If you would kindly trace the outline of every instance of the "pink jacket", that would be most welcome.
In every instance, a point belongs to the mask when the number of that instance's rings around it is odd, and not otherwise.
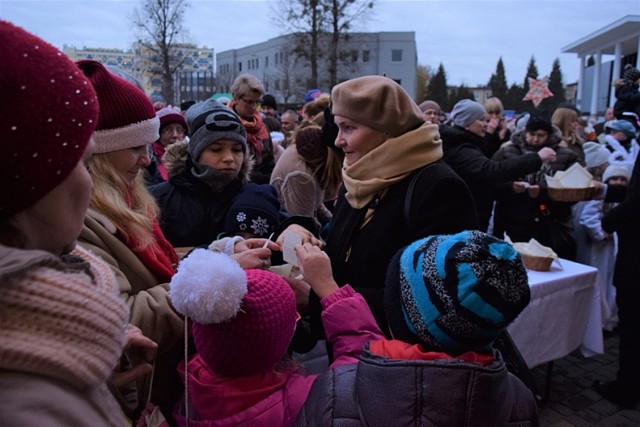
[[[189,425],[198,427],[225,426],[263,426],[268,425],[293,426],[317,375],[301,375],[293,369],[277,372],[273,371],[256,376],[241,378],[224,378],[217,376],[206,367],[198,355],[189,362],[188,380],[190,416]],[[327,340],[332,344],[335,358],[330,368],[347,364],[356,363],[365,343],[371,340],[384,339],[364,299],[349,286],[345,286],[322,300],[323,311],[322,318],[327,335]],[[174,416],[179,425],[185,426],[184,410],[174,412]],[[180,372],[184,379],[184,369],[179,366]]]

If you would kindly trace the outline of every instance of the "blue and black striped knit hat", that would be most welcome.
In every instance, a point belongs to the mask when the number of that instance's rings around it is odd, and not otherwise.
[[[385,307],[388,321],[394,338],[410,343],[420,343],[428,350],[444,351],[455,356],[468,351],[491,352],[493,342],[529,303],[530,295],[526,270],[518,253],[510,244],[479,231],[465,231],[454,235],[437,235],[418,240],[399,251],[392,260],[387,273],[385,295]]]

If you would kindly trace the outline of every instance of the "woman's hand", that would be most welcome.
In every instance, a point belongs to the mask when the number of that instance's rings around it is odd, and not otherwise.
[[[512,184],[513,191],[516,193],[520,194],[525,192],[529,186],[529,183],[524,181],[514,181]]]
[[[268,269],[271,265],[271,250],[268,248],[259,247],[257,248],[248,248],[238,253],[234,253],[231,257],[237,261],[243,269]],[[264,238],[263,243],[264,245]]]
[[[284,232],[279,235],[276,242],[281,248],[284,244],[284,235],[287,231],[295,233],[300,235],[302,240],[302,244],[309,243],[312,245],[322,248],[325,246],[324,242],[317,238],[308,230],[301,226],[297,224],[291,224],[286,228]]]
[[[538,155],[542,161],[543,162],[554,162],[556,159],[556,153],[552,148],[548,147],[544,147],[538,151]]]
[[[267,245],[266,248],[277,251],[281,250],[280,246],[275,242],[267,239],[261,238],[251,238],[236,242],[234,246],[234,253],[239,253],[250,249],[263,248]]]
[[[497,117],[493,117],[487,122],[487,126],[486,131],[491,134],[495,133],[499,128],[500,126],[500,119]]]
[[[527,192],[530,198],[536,198],[539,196],[540,190],[540,186],[538,185],[531,185],[527,188]]]
[[[129,324],[126,331],[126,342],[124,351],[129,353],[136,352],[140,360],[146,361],[135,366],[131,369],[124,371],[117,369],[114,372],[111,382],[117,387],[121,387],[147,375],[151,373],[153,368],[150,362],[154,361],[158,345],[154,341],[143,335],[141,330],[136,326]]]
[[[318,247],[309,243],[296,246],[295,249],[299,266],[305,280],[311,287],[321,300],[325,297],[339,289],[338,285],[333,278],[330,259],[327,254]]]

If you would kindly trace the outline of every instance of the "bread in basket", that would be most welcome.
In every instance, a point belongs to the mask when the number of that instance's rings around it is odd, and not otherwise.
[[[505,233],[505,241],[511,243],[516,251],[520,253],[525,268],[537,271],[549,271],[553,262],[558,258],[557,254],[550,248],[542,245],[537,240],[532,238],[529,242],[517,242],[513,243]]]
[[[567,202],[573,202],[592,199],[595,189],[593,185],[593,178],[591,174],[579,164],[575,163],[565,171],[557,171],[553,177],[549,176],[545,176],[547,184],[547,191],[549,198],[556,201]]]

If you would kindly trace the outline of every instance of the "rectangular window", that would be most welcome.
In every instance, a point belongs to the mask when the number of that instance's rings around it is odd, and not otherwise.
[[[269,65],[269,57],[267,56],[265,56],[265,67],[266,69]]]
[[[237,70],[241,72],[242,70],[242,62],[239,62],[238,65],[239,70]]]
[[[352,52],[352,62],[357,62],[358,60],[358,52],[357,50]]]
[[[392,49],[391,54],[391,62],[402,62],[402,53],[403,53],[402,49]]]
[[[362,62],[369,62],[369,58],[370,52],[368,50],[364,50],[362,53]]]

